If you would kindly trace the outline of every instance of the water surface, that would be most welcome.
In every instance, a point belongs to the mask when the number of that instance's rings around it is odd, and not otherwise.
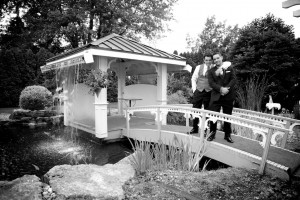
[[[107,143],[101,143],[99,139],[91,137],[91,134],[83,134],[78,130],[62,126],[63,127],[40,128],[32,129],[20,127],[18,128],[0,128],[0,162],[1,166],[0,171],[0,180],[12,180],[27,174],[36,175],[40,177],[56,165],[69,164],[78,164],[91,163],[99,165],[104,165],[108,163],[114,164],[132,152],[130,144],[127,140],[121,142]]]

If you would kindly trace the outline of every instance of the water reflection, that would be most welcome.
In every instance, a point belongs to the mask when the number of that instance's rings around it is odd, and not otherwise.
[[[56,165],[69,164],[86,164],[91,163],[99,165],[110,163],[114,164],[126,156],[131,152],[131,146],[127,141],[104,144],[97,143],[98,141],[90,135],[85,135],[77,130],[69,127],[56,127],[54,128],[22,129],[18,128],[0,129],[0,161],[1,165],[0,174],[0,180],[11,180],[22,176],[25,174],[34,174],[40,177]]]

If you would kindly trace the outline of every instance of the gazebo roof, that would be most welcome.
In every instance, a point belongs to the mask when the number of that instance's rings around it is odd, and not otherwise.
[[[168,53],[151,47],[140,43],[138,42],[119,35],[113,33],[107,36],[90,43],[81,47],[76,48],[69,51],[53,57],[47,60],[47,62],[52,62],[69,56],[85,50],[90,48],[115,52],[123,52],[132,54],[143,55],[154,57],[169,59],[178,60],[186,60],[185,58],[180,56]]]
[[[109,58],[110,60],[115,59],[120,59],[130,61],[135,61],[131,63],[142,63],[144,65],[143,69],[138,69],[146,71],[145,65],[151,65],[151,63],[157,63],[166,64],[168,67],[168,71],[171,72],[186,70],[190,71],[191,67],[186,65],[186,58],[176,55],[165,52],[140,43],[136,41],[127,38],[116,34],[111,34],[107,36],[83,46],[71,50],[55,56],[50,58],[46,61],[46,65],[40,67],[42,72],[43,73],[47,71],[76,65],[77,64],[90,63],[94,62],[93,59],[94,56],[101,56]],[[144,73],[154,73],[149,71]]]

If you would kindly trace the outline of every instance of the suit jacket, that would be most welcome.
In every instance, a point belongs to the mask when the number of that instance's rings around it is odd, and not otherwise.
[[[230,100],[234,101],[236,93],[235,90],[236,80],[235,69],[234,71],[233,67],[229,67],[225,70],[223,70],[223,75],[221,76],[217,76],[215,72],[218,68],[215,66],[208,71],[208,80],[210,87],[214,88],[213,89],[211,95],[211,102],[219,100],[221,96],[220,89],[222,87],[230,87],[229,91],[226,95],[222,96],[223,100],[227,100],[230,101]]]

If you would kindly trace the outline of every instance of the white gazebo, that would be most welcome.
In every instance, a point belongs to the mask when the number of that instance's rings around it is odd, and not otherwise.
[[[122,117],[124,107],[129,105],[133,100],[135,105],[163,105],[167,104],[167,81],[168,73],[189,71],[191,67],[186,64],[186,59],[180,56],[167,53],[116,34],[112,34],[83,46],[53,57],[47,60],[45,65],[40,68],[43,73],[50,70],[56,70],[56,75],[57,87],[63,89],[64,113],[64,124],[67,126],[72,126],[85,131],[92,133],[98,138],[105,138],[109,137],[107,109],[108,109],[107,92],[106,88],[102,89],[98,95],[94,95],[88,94],[89,88],[83,84],[76,83],[75,79],[80,68],[88,68],[105,71],[113,70],[116,74],[118,78],[118,115]],[[125,77],[137,74],[140,78],[140,83],[135,85],[125,86]],[[156,79],[155,84],[150,82]]]

